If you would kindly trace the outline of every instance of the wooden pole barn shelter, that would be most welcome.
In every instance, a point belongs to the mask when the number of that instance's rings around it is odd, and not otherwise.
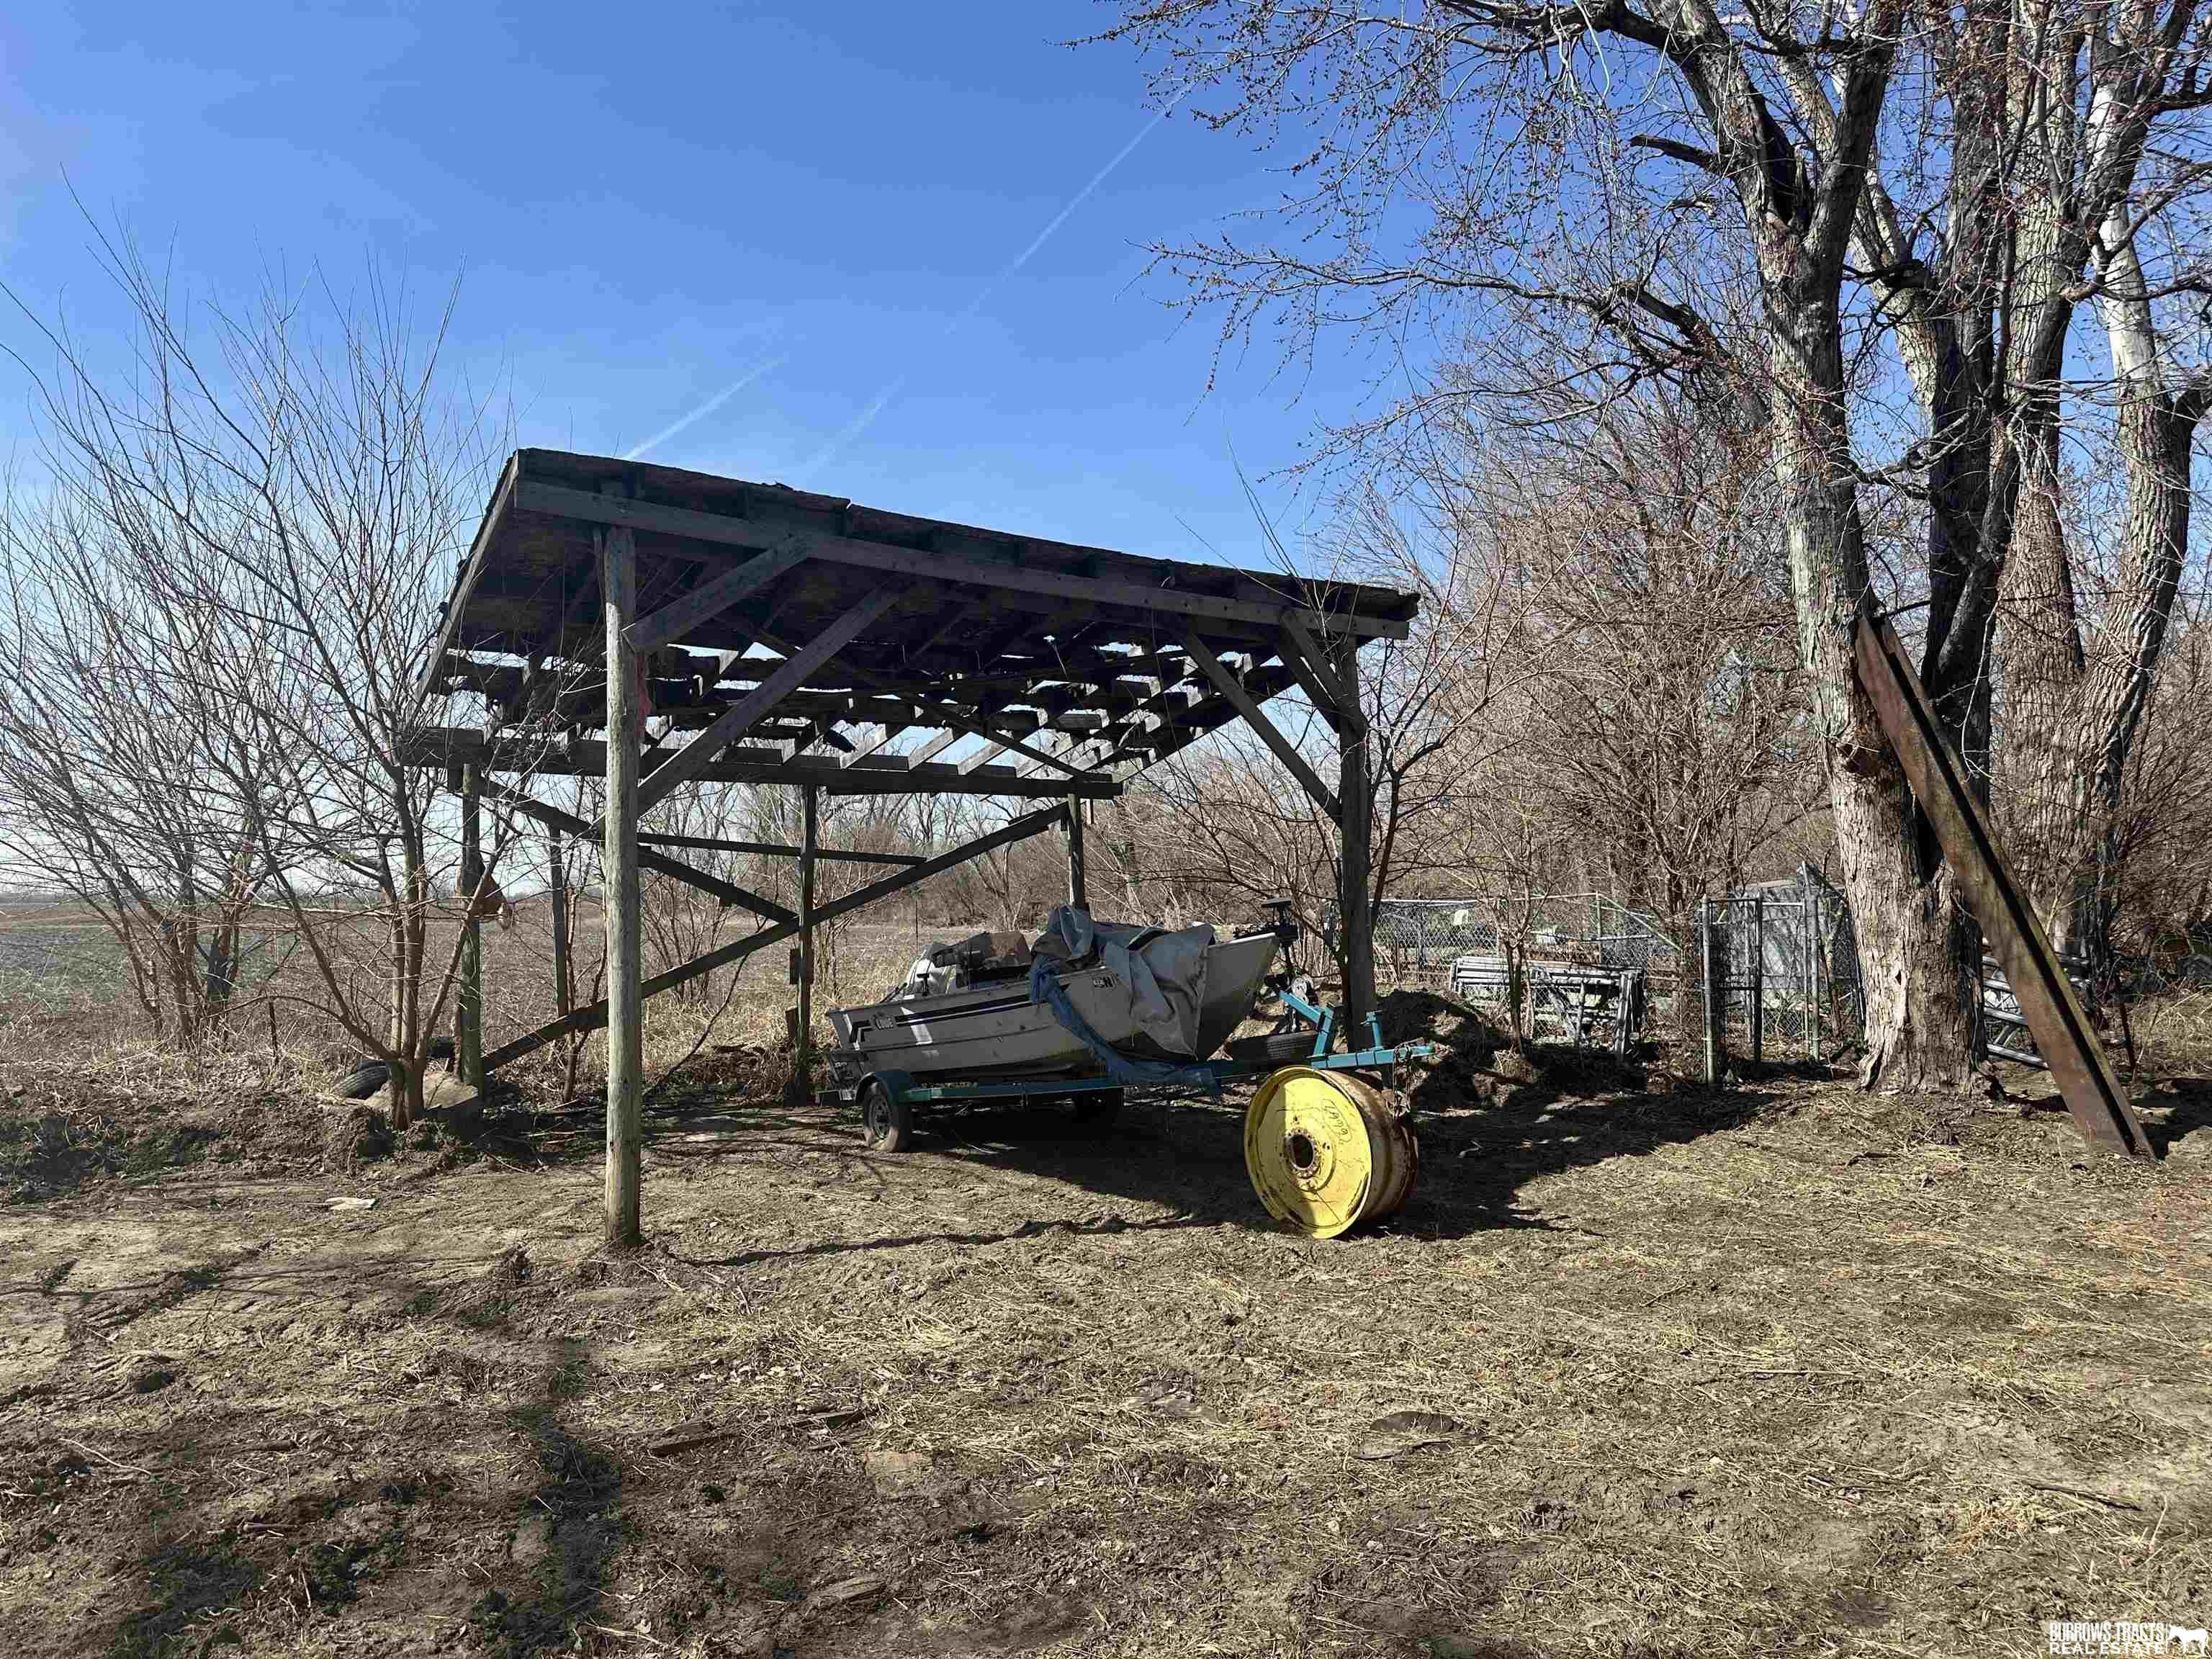
[[[525,449],[509,458],[446,609],[422,693],[478,692],[490,710],[482,729],[423,728],[407,759],[459,774],[465,802],[492,799],[558,833],[604,839],[609,995],[481,1054],[477,1079],[556,1038],[605,1025],[608,1034],[606,1215],[611,1244],[638,1242],[641,999],[797,936],[802,1044],[810,1034],[813,927],[994,849],[1055,829],[1069,835],[1071,896],[1083,897],[1082,803],[1117,795],[1132,776],[1240,718],[1262,738],[1342,832],[1340,902],[1350,972],[1344,1004],[1356,1023],[1375,1006],[1369,884],[1371,785],[1358,655],[1366,641],[1407,637],[1418,597],[1388,588],[1134,556],[867,508],[840,498],[596,456]],[[823,793],[957,793],[1047,802],[986,836],[931,857],[882,859],[897,868],[851,894],[817,904],[813,874],[816,848],[816,802]],[[710,781],[796,787],[803,792],[803,845],[785,851],[799,859],[799,912],[693,868],[668,852],[699,843],[639,833],[640,817],[685,786]],[[690,883],[761,920],[756,931],[647,980],[641,975],[639,871]],[[1298,686],[1340,734],[1340,766],[1333,788],[1269,720],[1261,705]],[[590,823],[527,795],[529,776],[604,775],[605,819]],[[469,986],[461,1005],[481,1010],[481,986]],[[648,717],[668,729],[647,743]]]

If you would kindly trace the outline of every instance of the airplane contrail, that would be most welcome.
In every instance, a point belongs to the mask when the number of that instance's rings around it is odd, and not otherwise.
[[[1176,107],[1172,102],[1154,114],[1063,206],[1019,253],[988,279],[970,301],[943,325],[939,338],[948,336],[974,316],[1003,283],[1017,274],[1059,229]],[[800,476],[811,475],[860,436],[902,388],[909,375],[904,371],[886,384],[865,409],[799,467]]]
[[[783,364],[789,354],[781,354],[752,368],[720,392],[656,434],[624,453],[621,459],[626,460],[635,459],[714,412],[750,384]]]

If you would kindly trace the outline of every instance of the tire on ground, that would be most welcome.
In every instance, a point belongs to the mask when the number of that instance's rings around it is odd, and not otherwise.
[[[338,1097],[352,1100],[366,1099],[385,1086],[389,1078],[389,1068],[384,1062],[378,1061],[363,1065],[343,1079],[332,1091]]]
[[[872,1150],[887,1153],[902,1152],[912,1146],[915,1136],[911,1103],[893,1096],[879,1080],[871,1078],[861,1085],[860,1099],[864,1141]]]

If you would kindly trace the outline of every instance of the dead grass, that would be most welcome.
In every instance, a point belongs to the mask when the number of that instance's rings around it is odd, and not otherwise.
[[[0,1148],[37,1141],[57,1115],[123,1157],[0,1210],[0,1637],[21,1654],[654,1653],[793,1655],[1745,1656],[2040,1653],[2046,1617],[2206,1623],[2212,1611],[2211,1081],[2163,1074],[2142,1099],[2166,1160],[2141,1166],[2090,1156],[2029,1073],[1997,1104],[1866,1097],[1820,1077],[1770,1076],[1721,1094],[1676,1085],[1660,1066],[1538,1049],[1517,1062],[1447,1004],[1394,997],[1386,1031],[1436,1030],[1445,1053],[1404,1082],[1421,1114],[1421,1182],[1391,1231],[1323,1245],[1272,1230],[1245,1183],[1235,1108],[1131,1109],[1103,1135],[1041,1109],[948,1120],[908,1156],[875,1158],[834,1113],[787,1102],[775,1059],[751,1046],[784,990],[762,976],[654,1103],[644,1178],[649,1249],[617,1259],[599,1250],[598,1121],[543,1097],[508,1102],[465,1147],[436,1125],[387,1158],[327,1163],[312,1067],[7,1052]],[[706,1026],[697,1008],[655,1029],[664,1063]]]

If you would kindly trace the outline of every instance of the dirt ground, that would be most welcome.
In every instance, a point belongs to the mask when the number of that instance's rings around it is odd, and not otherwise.
[[[467,1144],[434,1125],[388,1149],[281,1069],[217,1087],[184,1067],[82,1067],[15,1046],[0,1112],[0,1642],[11,1655],[400,1654],[1485,1656],[2042,1653],[2045,1618],[2212,1621],[2211,1081],[2170,1078],[2144,1097],[2166,1158],[2136,1165],[2091,1155],[2047,1105],[1870,1099],[1828,1079],[1777,1074],[1717,1094],[1565,1056],[1521,1066],[1469,1024],[1417,1090],[1423,1169],[1412,1203],[1386,1231],[1316,1243],[1272,1227],[1245,1182],[1236,1105],[1129,1109],[1103,1132],[1042,1109],[951,1120],[905,1156],[871,1156],[839,1113],[776,1098],[743,1056],[709,1057],[650,1121],[644,1253],[601,1257],[597,1124],[510,1106]]]

